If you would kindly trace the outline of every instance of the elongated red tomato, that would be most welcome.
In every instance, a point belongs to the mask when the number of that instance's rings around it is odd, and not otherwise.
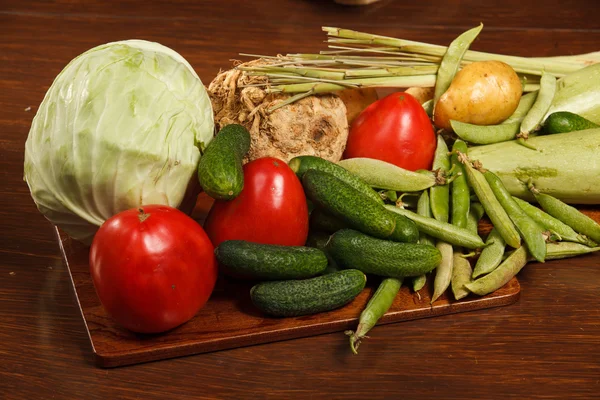
[[[258,243],[288,245],[293,246],[304,245],[308,234],[308,212],[305,195],[301,183],[294,173],[284,161],[274,158],[266,157],[252,161],[244,166],[244,186],[242,191],[235,199],[228,201],[215,201],[207,217],[204,227],[212,242],[215,247],[225,240],[244,240]]]
[[[218,271],[214,248],[207,235],[198,223],[179,210],[161,205],[150,205],[136,209],[131,209],[120,213],[107,220],[96,233],[90,249],[90,269],[93,283],[102,305],[117,323],[130,330],[141,333],[156,333],[169,330],[191,319],[207,301],[214,288]]]
[[[389,95],[371,104],[354,120],[351,126],[345,151],[344,158],[366,157],[382,160],[412,171],[431,168],[436,145],[436,136],[429,118],[421,105],[409,93],[397,92]]]

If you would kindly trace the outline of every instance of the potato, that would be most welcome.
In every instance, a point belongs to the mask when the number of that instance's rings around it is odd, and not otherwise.
[[[451,130],[450,119],[478,125],[495,125],[507,119],[517,109],[522,92],[522,86],[519,78],[515,71],[508,64],[498,61],[482,61],[469,64],[457,73],[450,86],[437,102],[434,112],[434,122],[437,127]]]

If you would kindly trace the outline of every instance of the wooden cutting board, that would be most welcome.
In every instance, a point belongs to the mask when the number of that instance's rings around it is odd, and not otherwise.
[[[103,308],[95,292],[91,279],[88,262],[89,248],[73,240],[57,229],[56,233],[64,259],[70,273],[78,303],[90,340],[97,365],[101,367],[113,367],[258,344],[340,331],[340,336],[344,330],[355,328],[360,314],[378,283],[377,279],[370,279],[366,289],[349,304],[339,309],[315,315],[290,318],[276,318],[265,316],[252,305],[249,295],[251,284],[220,277],[214,292],[207,304],[191,321],[166,333],[155,335],[134,334],[116,325]],[[378,323],[382,324],[457,313],[512,304],[518,300],[520,289],[517,279],[513,278],[509,283],[495,292],[483,297],[471,295],[460,301],[455,301],[448,292],[431,306],[432,281],[417,294],[404,285],[387,314]],[[192,216],[201,222],[211,204],[206,199],[200,198]]]

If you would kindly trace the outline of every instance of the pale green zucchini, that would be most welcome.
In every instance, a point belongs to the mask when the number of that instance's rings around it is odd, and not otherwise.
[[[553,196],[571,204],[600,204],[600,128],[559,134],[538,136],[527,141],[539,151],[535,151],[518,144],[515,140],[500,143],[471,147],[468,154],[471,160],[479,160],[483,166],[498,175],[511,194],[530,201],[535,201],[526,186],[529,180],[542,192]]]
[[[568,111],[579,115],[597,124],[600,124],[600,63],[596,63],[571,73],[558,80],[557,85],[557,90],[549,110],[546,114],[546,117],[555,112],[560,111]]]

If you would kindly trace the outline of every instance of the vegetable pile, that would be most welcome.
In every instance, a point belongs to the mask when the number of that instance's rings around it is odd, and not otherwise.
[[[357,330],[346,332],[355,353],[365,335],[390,308],[403,284],[410,286],[419,298],[424,287],[433,286],[430,303],[490,294],[508,283],[527,263],[572,257],[600,250],[600,225],[572,205],[600,203],[600,66],[597,54],[540,59],[505,56],[470,51],[469,47],[483,28],[479,26],[460,35],[448,48],[326,27],[337,54],[279,56],[250,62],[220,74],[209,87],[219,132],[212,138],[212,112],[207,115],[206,96],[190,66],[175,53],[153,44],[153,51],[122,43],[93,49],[73,61],[52,85],[32,126],[26,149],[25,175],[40,211],[77,240],[93,239],[89,258],[93,281],[102,304],[119,324],[136,332],[163,332],[188,321],[206,302],[215,285],[217,267],[227,278],[252,282],[249,293],[255,308],[272,317],[294,317],[330,311],[350,303],[373,277],[379,285],[360,316]],[[98,67],[116,58],[121,87],[130,88],[130,108],[113,105],[108,101],[115,90],[104,75],[81,82],[78,75],[89,57]],[[174,208],[182,204],[185,190],[197,186],[215,200],[203,226]],[[432,88],[420,92],[413,88],[373,100],[368,92],[342,91],[343,102],[334,92],[363,86]],[[144,84],[138,74],[154,67],[151,83]],[[478,226],[484,218],[493,225],[483,238]],[[156,80],[162,80],[161,92],[154,92]],[[314,124],[323,128],[317,136]]]

